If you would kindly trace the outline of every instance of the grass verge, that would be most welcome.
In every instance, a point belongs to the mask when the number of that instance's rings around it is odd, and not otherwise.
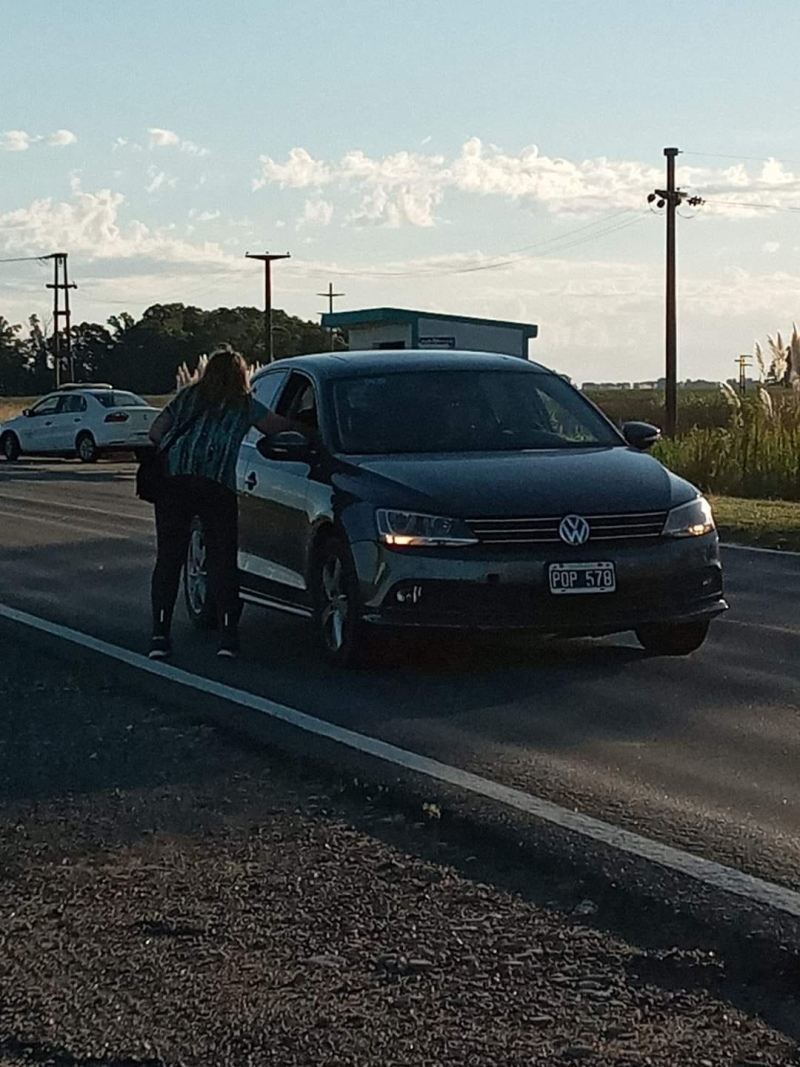
[[[721,538],[724,541],[782,550],[800,551],[800,503],[788,501],[751,499],[712,495],[710,499]]]

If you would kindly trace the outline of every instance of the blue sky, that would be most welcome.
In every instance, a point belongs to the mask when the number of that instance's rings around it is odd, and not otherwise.
[[[533,321],[541,327],[535,355],[581,380],[657,378],[663,355],[663,219],[646,210],[645,193],[662,179],[664,145],[681,147],[679,181],[707,197],[707,205],[679,222],[680,354],[682,376],[724,377],[734,373],[733,358],[799,318],[800,174],[797,79],[791,58],[800,27],[800,6],[788,0],[708,0],[647,5],[635,0],[402,0],[205,0],[111,4],[103,0],[75,0],[58,10],[47,0],[0,0],[6,47],[0,75],[0,256],[10,257],[66,250],[76,282],[75,315],[89,320],[171,299],[209,306],[260,302],[260,276],[244,251],[289,250],[294,258],[275,269],[275,301],[291,312],[313,318],[324,304],[315,294],[332,281],[345,292],[340,309],[389,304]],[[49,310],[44,271],[38,264],[0,264],[0,313],[15,321]]]

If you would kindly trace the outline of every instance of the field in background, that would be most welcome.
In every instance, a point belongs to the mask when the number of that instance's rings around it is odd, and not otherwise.
[[[662,390],[632,390],[586,391],[586,395],[605,412],[615,424],[620,425],[627,421],[643,421],[662,427],[665,423],[664,399]],[[723,429],[729,427],[731,420],[731,406],[719,389],[697,390],[687,388],[678,390],[678,434],[685,434],[696,428],[709,429]]]

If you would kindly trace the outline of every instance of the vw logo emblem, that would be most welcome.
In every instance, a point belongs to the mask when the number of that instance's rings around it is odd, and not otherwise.
[[[560,537],[567,545],[578,546],[585,544],[588,540],[590,536],[590,528],[588,523],[583,517],[576,515],[568,515],[560,523],[558,532]]]

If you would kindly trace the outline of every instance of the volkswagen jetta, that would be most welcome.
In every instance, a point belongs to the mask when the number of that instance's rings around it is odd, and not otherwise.
[[[253,393],[267,406],[308,426],[308,435],[292,432],[265,439],[253,430],[242,445],[237,470],[240,509],[239,566],[244,600],[311,619],[326,655],[343,665],[361,658],[384,627],[521,629],[552,636],[597,636],[634,629],[643,647],[654,654],[685,655],[701,646],[712,618],[725,610],[718,539],[709,505],[698,490],[647,454],[659,431],[640,422],[619,429],[561,375],[515,357],[473,352],[343,352],[297,357],[272,365],[254,378]],[[214,618],[206,580],[203,529],[196,523],[185,568],[185,594],[190,616],[202,626]]]

